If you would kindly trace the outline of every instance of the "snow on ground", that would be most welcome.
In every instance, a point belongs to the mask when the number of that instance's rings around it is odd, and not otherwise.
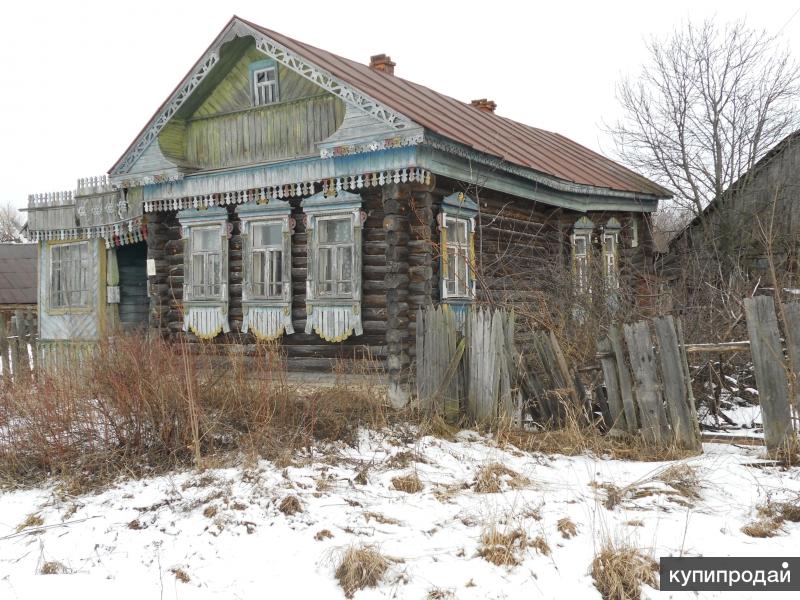
[[[145,480],[128,481],[96,494],[65,498],[55,486],[0,493],[0,599],[71,599],[344,598],[334,575],[337,558],[349,544],[371,544],[395,560],[380,586],[355,593],[357,600],[381,598],[425,598],[494,599],[529,598],[600,599],[588,570],[597,546],[605,536],[631,540],[642,548],[654,548],[654,555],[763,556],[796,555],[800,544],[800,523],[785,523],[776,538],[751,538],[740,531],[742,525],[755,519],[756,504],[795,497],[800,491],[800,470],[751,466],[759,462],[757,449],[706,443],[704,455],[684,461],[695,469],[702,483],[699,499],[687,499],[656,478],[668,464],[534,454],[496,446],[491,439],[464,431],[453,442],[431,437],[413,440],[395,432],[363,432],[357,449],[341,446],[299,458],[297,465],[282,469],[265,460],[254,466],[179,473]],[[518,566],[495,566],[477,555],[482,531],[490,525],[524,529],[532,539],[542,535],[552,551],[549,556],[527,547]],[[506,480],[501,493],[477,493],[472,485],[479,469],[497,461],[530,479],[521,489],[512,489]],[[393,489],[391,478],[416,471],[425,488],[412,495]],[[650,492],[628,494],[618,506],[606,509],[603,483]],[[291,494],[300,499],[302,511],[289,516],[278,510],[282,500]],[[577,525],[577,535],[565,539],[557,529],[557,521],[567,517]],[[66,574],[39,575],[45,563],[64,565]],[[46,528],[16,531],[33,514]],[[747,593],[702,593],[702,598],[748,598]],[[644,588],[643,598],[667,598],[671,595]],[[316,534],[327,529],[333,537]]]

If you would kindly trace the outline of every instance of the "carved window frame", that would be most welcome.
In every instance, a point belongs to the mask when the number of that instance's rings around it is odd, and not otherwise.
[[[229,240],[232,228],[228,220],[228,211],[223,207],[211,207],[204,209],[186,209],[178,212],[177,216],[180,224],[184,246],[184,271],[183,292],[184,330],[191,330],[200,338],[213,338],[221,331],[228,332],[229,274]],[[206,295],[195,295],[194,270],[193,231],[201,229],[216,231],[220,239],[220,289],[218,294]],[[195,316],[204,310],[208,315],[203,319]],[[201,319],[208,326],[201,329],[198,324]]]
[[[304,200],[302,206],[304,211],[307,239],[306,322],[306,334],[314,331],[324,339],[337,342],[345,339],[351,335],[361,335],[362,259],[362,229],[366,216],[362,209],[362,200],[359,195],[344,191],[340,191],[333,194],[319,193]],[[327,294],[320,289],[320,245],[326,248],[346,245],[352,248],[351,287],[350,293]],[[320,224],[334,219],[345,219],[349,221],[351,241],[338,244],[321,242],[320,237]]]
[[[442,301],[448,302],[467,303],[475,299],[476,291],[476,256],[474,244],[476,216],[478,212],[478,205],[463,193],[459,192],[450,195],[442,200],[442,211],[437,219],[440,230],[440,292]],[[459,275],[452,273],[448,259],[452,248],[463,253],[464,262],[463,285],[459,291],[458,287]],[[466,234],[464,242],[455,241],[449,231],[454,229],[453,225],[465,226]],[[452,281],[454,292],[448,291],[448,285]]]
[[[574,225],[570,240],[571,242],[571,261],[575,292],[579,294],[592,294],[591,283],[592,243],[592,236],[594,224],[588,217],[584,216],[579,219]]]
[[[243,277],[242,294],[243,314],[242,333],[251,333],[260,340],[273,340],[284,334],[294,334],[291,311],[292,295],[292,246],[291,239],[295,226],[289,202],[275,199],[265,200],[251,204],[243,204],[236,208],[240,221],[239,228],[242,240],[243,260]],[[281,243],[270,245],[272,249],[281,247],[281,294],[263,295],[255,292],[254,257],[259,250],[254,247],[254,228],[263,225],[279,225],[281,233]]]
[[[619,290],[619,249],[621,226],[620,222],[616,219],[612,217],[606,224],[603,229],[602,245],[603,257],[603,271],[606,288],[609,290]]]

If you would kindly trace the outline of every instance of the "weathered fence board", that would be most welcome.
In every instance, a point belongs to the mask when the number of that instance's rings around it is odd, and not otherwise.
[[[624,409],[626,426],[629,433],[636,433],[639,428],[639,421],[636,409],[633,392],[633,385],[630,374],[626,364],[623,346],[622,335],[618,326],[610,326],[608,335],[614,353],[617,370],[618,380]]]
[[[782,306],[784,317],[786,321],[786,344],[791,368],[789,384],[790,396],[790,403],[794,406],[795,419],[800,419],[800,302],[787,303]]]
[[[464,343],[459,345],[457,328],[453,312],[446,306],[418,308],[416,325],[417,329],[416,375],[417,397],[423,410],[439,413],[448,418],[456,418],[460,412],[460,404],[464,386],[462,358],[464,351]]]
[[[789,389],[785,364],[773,299],[765,295],[744,299],[745,311],[760,404],[762,411],[765,440],[768,450],[775,452],[786,448],[795,442],[789,403]]]
[[[611,358],[612,352],[612,346],[609,338],[603,338],[598,344],[598,353],[606,356],[601,359],[601,366],[605,383],[607,398],[608,408],[610,415],[610,430],[626,431],[627,429],[624,410],[615,360]]]
[[[695,426],[696,417],[690,407],[688,397],[691,383],[685,376],[675,323],[671,316],[653,319],[659,351],[659,357],[666,409],[676,443],[681,447],[695,450],[700,449],[701,445]]]
[[[35,368],[36,354],[37,323],[35,313],[30,309],[24,310],[18,309],[0,313],[0,370],[4,379],[8,382],[17,377],[30,378],[32,369]]]
[[[652,341],[647,322],[638,322],[623,326],[624,335],[630,356],[631,366],[636,384],[636,396],[642,423],[642,437],[646,441],[659,445],[665,444],[669,434],[660,386],[658,379]]]

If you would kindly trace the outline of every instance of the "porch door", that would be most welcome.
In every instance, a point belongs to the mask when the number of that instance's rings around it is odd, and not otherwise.
[[[117,261],[119,273],[120,300],[119,305],[119,315],[121,327],[125,330],[129,330],[141,327],[146,327],[148,322],[149,302],[147,296],[147,280],[146,269],[147,247],[145,242],[122,246],[117,249]]]

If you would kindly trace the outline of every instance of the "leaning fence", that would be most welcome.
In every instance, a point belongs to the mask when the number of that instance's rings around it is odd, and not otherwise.
[[[10,311],[0,311],[0,374],[4,380],[11,380],[18,377],[31,377],[31,373],[35,371],[37,364],[37,354],[36,350],[38,325],[36,312],[31,309],[24,310],[19,309]]]

